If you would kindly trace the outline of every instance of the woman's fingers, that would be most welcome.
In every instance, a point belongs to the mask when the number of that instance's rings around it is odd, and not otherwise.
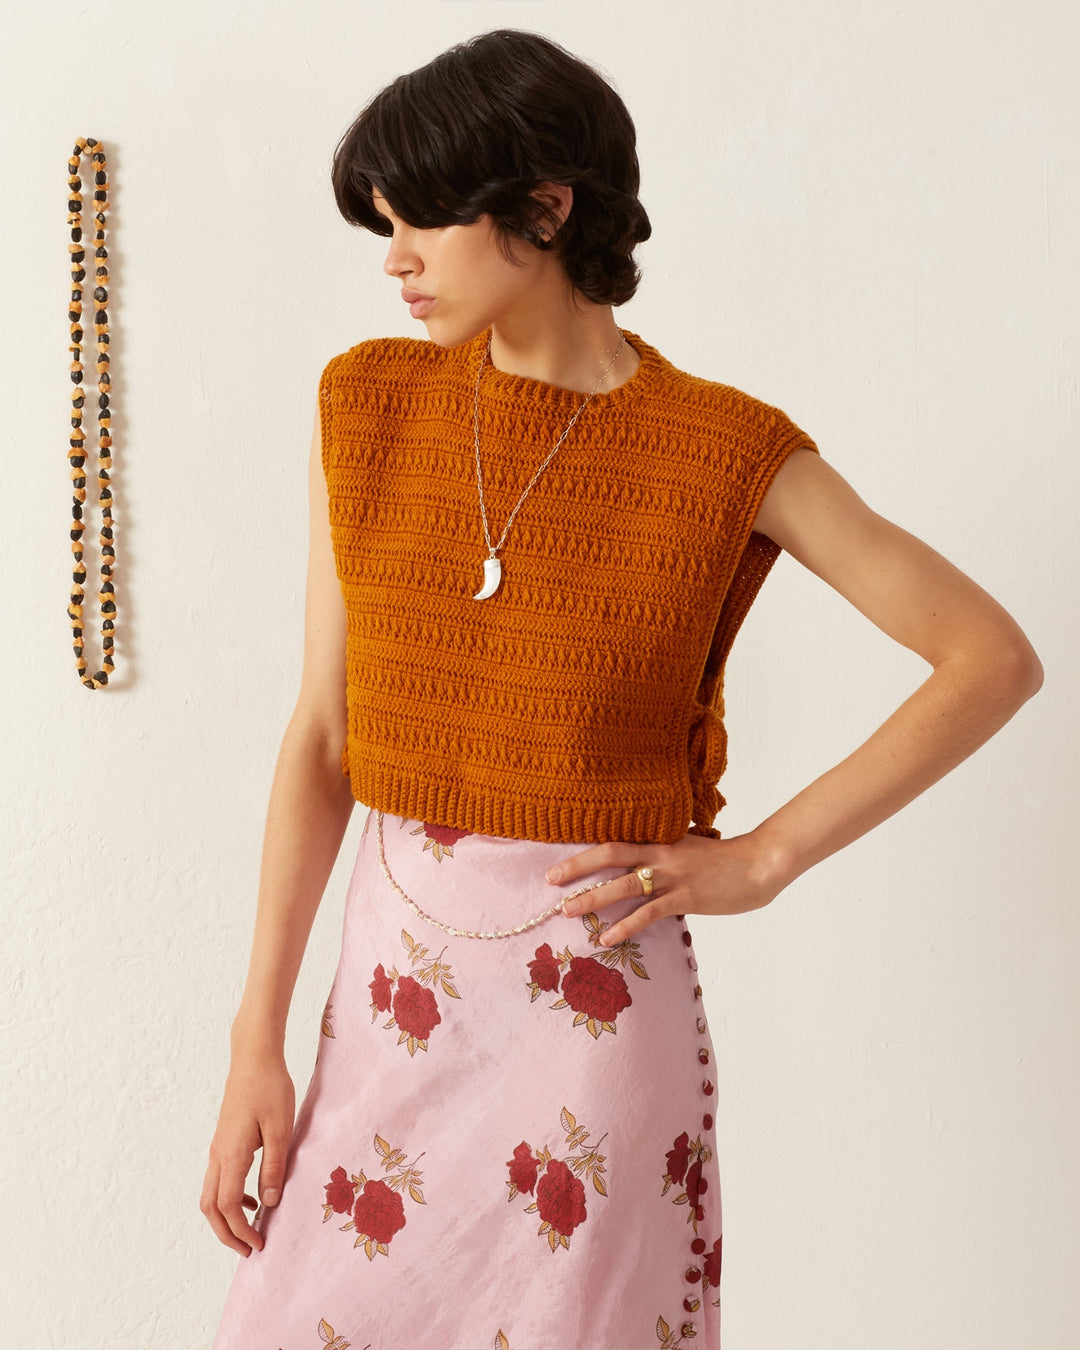
[[[661,904],[659,900],[652,900],[644,903],[617,923],[604,930],[599,939],[602,946],[613,946],[639,933],[647,927],[661,919],[668,917],[673,911]]]
[[[245,1255],[265,1247],[262,1233],[250,1222],[244,1210],[278,1204],[283,1186],[294,1120],[295,1092],[281,1054],[247,1050],[235,1045],[215,1136],[210,1144],[210,1157],[200,1207],[221,1243]],[[256,1199],[244,1191],[244,1184],[258,1149],[262,1150]]]
[[[688,833],[673,843],[632,843],[615,841],[598,844],[555,862],[547,871],[547,881],[572,888],[563,901],[564,914],[577,915],[639,897],[642,902],[604,932],[599,942],[605,946],[616,945],[671,914],[742,914],[768,905],[787,881],[778,883],[775,866],[766,847],[753,833],[722,839]],[[576,885],[578,879],[608,869],[619,873],[607,880]],[[636,871],[646,865],[653,870],[649,895]]]
[[[546,874],[548,881],[554,884],[563,884],[607,868],[629,867],[641,864],[643,853],[647,847],[655,850],[655,845],[636,845],[618,841],[612,841],[596,845],[558,861],[549,868]]]
[[[570,894],[563,902],[564,913],[571,916],[593,909],[599,909],[622,900],[639,897],[643,894],[641,881],[633,870],[601,883],[579,895]]]
[[[249,1158],[247,1163],[223,1161],[217,1195],[217,1209],[234,1241],[223,1238],[226,1244],[239,1251],[246,1247],[261,1250],[264,1244],[264,1238],[249,1222],[244,1210],[243,1203],[246,1197],[242,1186],[251,1162]]]
[[[200,1208],[218,1239],[225,1245],[245,1256],[250,1254],[251,1244],[242,1240],[235,1235],[219,1205],[219,1196],[221,1188],[220,1165],[212,1159],[206,1173],[200,1200]],[[246,1202],[253,1199],[246,1195],[242,1198]]]
[[[598,883],[594,882],[577,889],[581,894],[570,893],[563,902],[563,913],[572,916],[642,895],[642,886],[633,869],[643,863],[644,845],[612,841],[591,847],[553,864],[546,873],[548,883],[568,885],[605,869],[622,869],[621,875]]]
[[[253,1154],[247,1158],[216,1158],[212,1153],[205,1177],[200,1202],[200,1208],[219,1240],[225,1245],[245,1256],[249,1255],[253,1248],[261,1250],[264,1241],[261,1234],[248,1223],[243,1207],[255,1208],[259,1202],[243,1190],[243,1183],[249,1169]]]

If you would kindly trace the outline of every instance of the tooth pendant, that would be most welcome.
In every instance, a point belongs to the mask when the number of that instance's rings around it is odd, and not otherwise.
[[[484,580],[481,589],[472,596],[476,600],[484,600],[494,595],[501,585],[501,562],[496,556],[489,556],[483,563]]]

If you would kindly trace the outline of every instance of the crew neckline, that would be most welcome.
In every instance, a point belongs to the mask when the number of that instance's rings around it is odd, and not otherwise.
[[[570,389],[532,377],[504,371],[493,365],[489,359],[484,368],[480,390],[481,404],[488,395],[500,394],[552,406],[578,407],[588,396],[580,391]],[[650,382],[662,360],[659,352],[629,328],[622,328],[627,342],[640,356],[640,362],[631,377],[612,390],[596,392],[589,400],[590,405],[609,407],[637,396]],[[461,347],[463,369],[474,390],[478,364],[485,351],[492,330],[490,326]]]

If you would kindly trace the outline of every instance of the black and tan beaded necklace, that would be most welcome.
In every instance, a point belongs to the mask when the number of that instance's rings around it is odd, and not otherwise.
[[[68,222],[71,227],[69,247],[72,283],[69,312],[72,360],[69,368],[72,385],[71,431],[68,454],[73,491],[71,539],[74,564],[69,611],[78,677],[88,689],[104,688],[115,667],[113,657],[116,606],[112,576],[115,559],[111,504],[111,425],[108,322],[107,318],[108,278],[105,224],[108,184],[104,149],[96,139],[79,137],[68,163]],[[86,572],[83,556],[83,505],[86,501],[85,438],[81,426],[85,396],[81,350],[83,338],[82,304],[86,249],[83,240],[80,166],[82,155],[88,154],[94,169],[94,330],[96,347],[98,447],[97,462],[98,495],[101,517],[99,541],[101,582],[98,594],[101,617],[102,668],[91,676],[84,652],[83,601]]]

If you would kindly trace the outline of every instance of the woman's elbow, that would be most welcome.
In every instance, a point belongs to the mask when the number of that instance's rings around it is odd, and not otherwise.
[[[1018,707],[1036,694],[1042,686],[1044,678],[1044,668],[1035,650],[1024,634],[1018,629],[996,646],[993,658],[995,674],[1007,699]]]

